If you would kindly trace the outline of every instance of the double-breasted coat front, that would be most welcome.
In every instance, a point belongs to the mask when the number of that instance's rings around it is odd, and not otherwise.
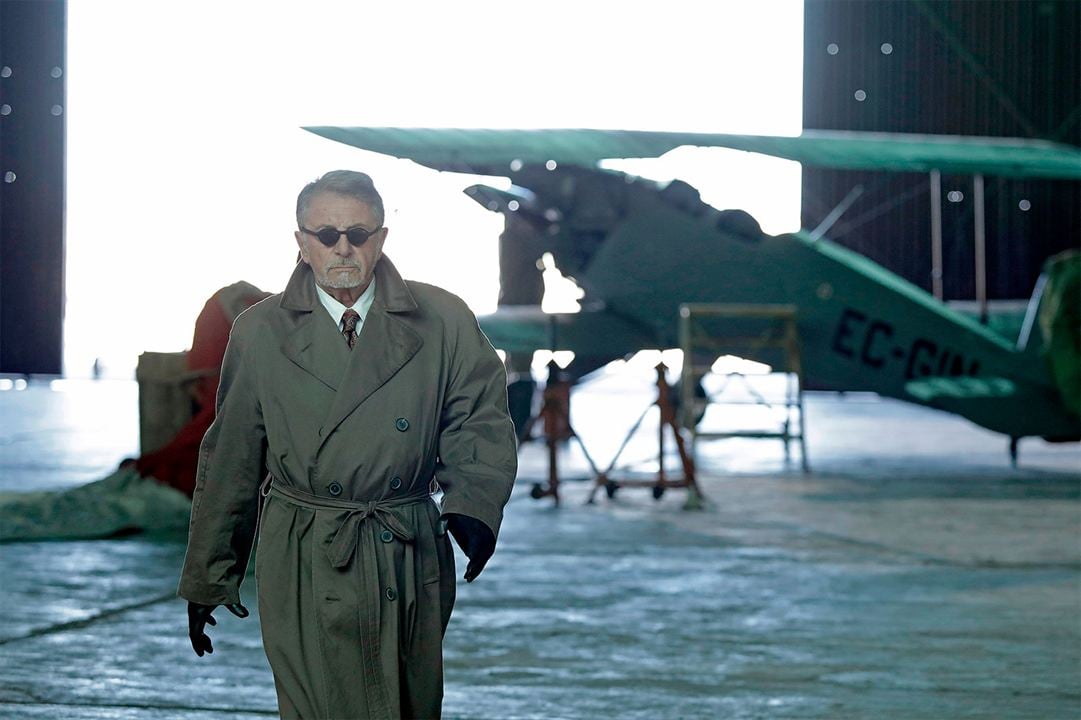
[[[318,299],[309,265],[299,262],[284,293],[260,302],[235,320],[224,361],[215,420],[202,442],[187,553],[178,594],[203,605],[235,603],[257,531],[256,576],[264,645],[273,672],[283,717],[326,718],[439,717],[442,694],[442,639],[454,601],[453,556],[440,514],[458,513],[481,520],[497,535],[517,467],[514,433],[507,412],[505,371],[467,306],[457,296],[430,285],[404,281],[385,255],[375,267],[375,297],[352,351]],[[429,498],[434,480],[443,493],[442,509]]]

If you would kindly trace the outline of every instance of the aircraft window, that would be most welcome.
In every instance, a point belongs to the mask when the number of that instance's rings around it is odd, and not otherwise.
[[[867,97],[867,93],[864,90],[860,89],[854,92],[854,98],[859,102],[865,101]]]
[[[826,50],[829,55],[837,55],[839,51],[839,46],[835,43],[831,43],[827,46]]]
[[[1019,209],[1024,212],[1030,211],[1031,207],[1031,202],[1026,199],[1022,199],[1018,204]]]
[[[892,44],[888,43],[883,43],[880,47],[880,51],[885,55],[889,55],[893,53],[893,48]]]

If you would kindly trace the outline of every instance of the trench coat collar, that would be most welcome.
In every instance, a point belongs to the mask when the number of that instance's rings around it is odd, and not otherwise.
[[[387,312],[408,312],[417,309],[416,302],[404,280],[388,257],[384,254],[377,263],[375,268],[376,286],[376,297],[372,305],[381,304]],[[321,306],[316,293],[313,274],[309,265],[300,260],[294,269],[279,303],[283,309],[305,312],[310,312]]]
[[[300,313],[293,329],[282,344],[282,352],[293,362],[337,392],[321,431],[321,446],[337,426],[365,400],[403,367],[419,350],[423,343],[419,334],[397,315],[415,310],[417,305],[405,282],[387,257],[383,256],[375,266],[376,296],[362,326],[355,348],[351,352],[317,297],[312,271],[306,263],[299,262],[279,302],[282,308]]]

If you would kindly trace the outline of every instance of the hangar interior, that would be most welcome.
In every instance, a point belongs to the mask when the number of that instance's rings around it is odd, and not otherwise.
[[[803,159],[801,233],[766,237],[749,214],[706,206],[691,186],[592,174],[596,161],[543,160],[558,152],[646,158],[664,134],[577,137],[555,150],[549,135],[513,140],[510,190],[474,184],[466,193],[507,221],[505,236],[537,244],[523,297],[500,306],[540,304],[537,261],[547,251],[587,288],[580,317],[535,325],[480,319],[483,328],[508,355],[512,406],[519,397],[519,472],[495,558],[477,584],[462,585],[445,642],[445,716],[465,718],[1072,717],[1081,712],[1081,458],[1078,443],[1078,253],[1081,249],[1081,5],[1070,1],[806,0],[803,4],[803,126],[807,140],[864,142],[906,133],[906,165],[856,165]],[[177,353],[144,354],[137,379],[91,381],[64,377],[65,171],[66,0],[0,0],[0,446],[0,573],[6,620],[0,627],[0,716],[16,718],[252,718],[278,715],[257,621],[219,614],[214,656],[193,656],[175,586],[185,550],[188,498],[172,488],[137,480],[126,458],[178,477],[204,429],[193,397],[208,372]],[[469,160],[462,135],[350,134],[332,126],[315,134],[443,170],[490,174],[495,160]],[[912,159],[940,136],[969,137],[987,154],[967,173],[958,159],[941,171]],[[643,341],[640,326],[586,313],[591,292],[622,312],[619,302],[662,307],[668,324]],[[689,266],[665,251],[635,256],[636,230],[658,219],[678,231]],[[555,351],[579,348],[574,362],[536,373],[520,356],[537,335]],[[679,316],[703,319],[701,387],[677,381],[699,365]],[[226,324],[263,293],[237,287],[219,297]],[[621,214],[574,215],[575,208],[608,208],[610,178],[618,179]],[[649,266],[668,268],[668,278],[620,295]],[[678,294],[697,283],[735,288],[732,295]],[[606,155],[616,144],[633,142],[639,155]],[[755,137],[729,135],[709,142],[750,144]],[[571,185],[583,192],[571,202],[558,195]]]

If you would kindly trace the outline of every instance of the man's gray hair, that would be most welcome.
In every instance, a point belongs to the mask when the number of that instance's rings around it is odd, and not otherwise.
[[[328,192],[355,198],[367,204],[375,211],[379,227],[384,223],[384,211],[383,202],[370,177],[365,173],[347,170],[337,170],[328,172],[304,187],[297,198],[296,214],[298,226],[304,226],[303,218],[307,210],[310,200],[314,195],[324,192]]]

